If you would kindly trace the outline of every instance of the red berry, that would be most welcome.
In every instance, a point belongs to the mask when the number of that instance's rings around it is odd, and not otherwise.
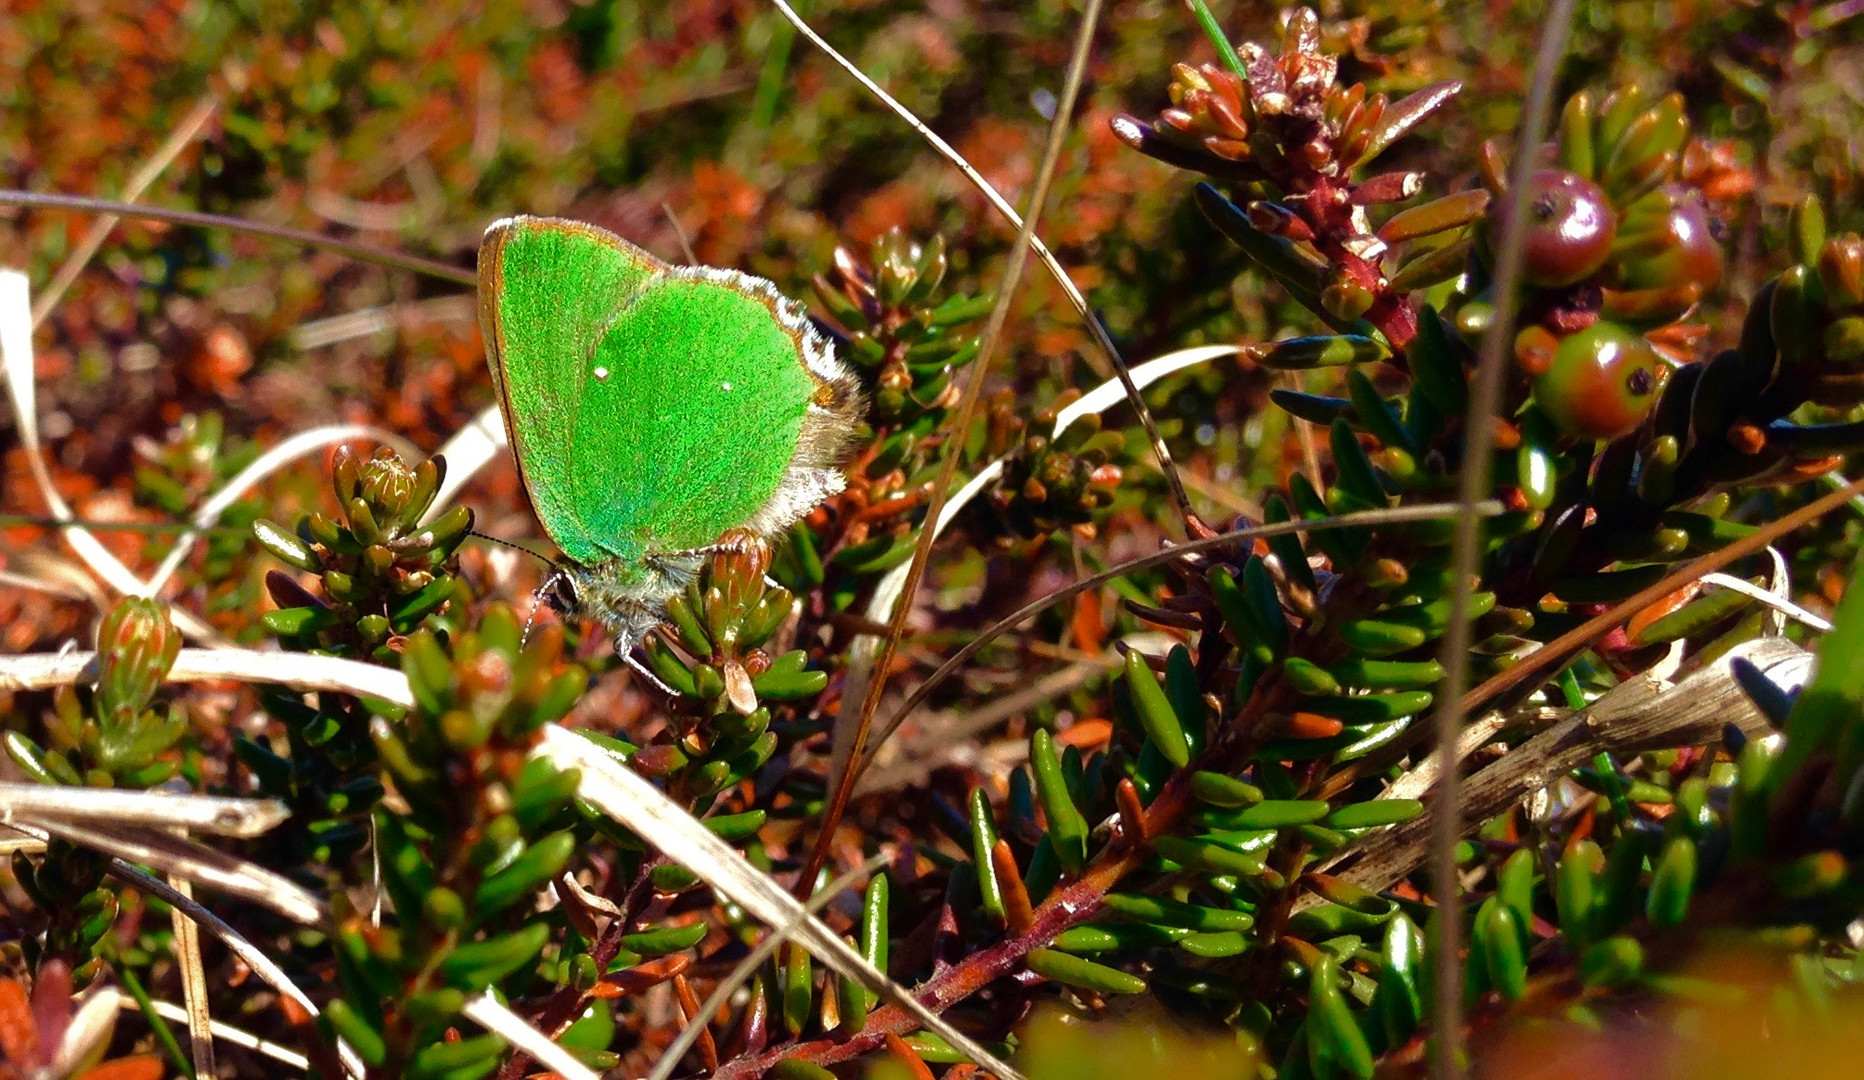
[[[1617,287],[1626,290],[1660,289],[1687,283],[1700,285],[1704,291],[1713,288],[1722,276],[1725,256],[1703,199],[1692,191],[1673,199],[1670,208],[1651,225],[1638,230],[1637,240],[1622,246],[1616,267]]]
[[[1640,335],[1616,323],[1603,320],[1562,340],[1547,371],[1534,381],[1533,396],[1540,408],[1560,430],[1583,439],[1611,439],[1634,430],[1650,413],[1669,369],[1651,345]]]
[[[1618,217],[1600,186],[1567,170],[1540,169],[1528,181],[1523,275],[1530,284],[1545,288],[1563,287],[1580,281],[1599,271],[1610,255]],[[1489,233],[1491,245],[1498,245],[1507,232],[1512,196],[1503,196],[1494,201]]]

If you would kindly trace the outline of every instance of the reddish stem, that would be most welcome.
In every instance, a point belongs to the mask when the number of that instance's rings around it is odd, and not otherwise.
[[[1147,847],[1122,835],[1108,845],[1077,879],[1058,886],[1036,910],[1031,928],[979,951],[923,982],[912,996],[934,1013],[942,1012],[992,983],[1015,972],[1030,951],[1048,946],[1058,934],[1095,914],[1107,892],[1145,860]],[[1198,760],[1174,774],[1145,812],[1145,836],[1164,835],[1191,808],[1190,777],[1197,769],[1223,770],[1252,753],[1257,742],[1253,724],[1242,722],[1247,717],[1259,717],[1284,704],[1286,685],[1278,678],[1266,677],[1239,714]],[[920,1028],[920,1021],[895,1004],[872,1013],[861,1032],[843,1040],[821,1039],[779,1046],[758,1055],[729,1061],[714,1074],[714,1080],[744,1080],[760,1076],[779,1061],[793,1058],[824,1066],[853,1059],[881,1047],[887,1034],[902,1035]]]
[[[1381,266],[1358,253],[1348,242],[1371,240],[1355,223],[1350,184],[1337,185],[1328,177],[1314,183],[1299,205],[1299,212],[1315,234],[1312,242],[1317,251],[1331,264],[1337,274],[1369,292],[1376,298],[1363,317],[1381,332],[1399,357],[1417,333],[1417,312],[1408,296],[1391,292]]]

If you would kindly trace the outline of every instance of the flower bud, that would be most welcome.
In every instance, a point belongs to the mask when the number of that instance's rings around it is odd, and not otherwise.
[[[376,511],[375,520],[385,522],[397,516],[407,508],[416,486],[416,477],[400,458],[390,450],[382,448],[360,468],[360,497]]]
[[[165,606],[152,598],[126,597],[105,616],[98,638],[99,670],[97,701],[103,717],[123,723],[140,714],[165,680],[181,648],[181,636],[171,624]]]

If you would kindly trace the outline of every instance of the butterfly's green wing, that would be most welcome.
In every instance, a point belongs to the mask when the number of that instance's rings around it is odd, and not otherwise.
[[[486,233],[479,255],[479,308],[485,343],[501,396],[505,423],[529,494],[542,525],[565,554],[585,564],[605,559],[576,493],[574,420],[595,350],[619,309],[666,269],[665,264],[604,230],[573,221],[519,217],[496,222]]]
[[[727,530],[780,531],[841,485],[837,464],[861,411],[857,385],[799,306],[762,279],[727,270],[668,266],[602,229],[557,219],[513,218],[489,229],[480,254],[480,313],[519,467],[539,518],[563,552],[585,566],[711,545]]]
[[[674,267],[619,309],[596,349],[590,378],[584,384],[573,439],[573,480],[586,525],[620,558],[704,547],[733,527],[767,531],[785,526],[839,485],[839,474],[821,469],[838,457],[855,406],[852,384],[802,310],[761,279],[722,269]]]

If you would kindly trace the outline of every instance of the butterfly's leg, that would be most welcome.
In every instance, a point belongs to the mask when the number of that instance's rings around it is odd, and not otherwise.
[[[645,553],[644,559],[650,562],[676,560],[700,560],[728,549],[722,543],[695,548],[661,551],[650,551]]]
[[[667,593],[678,592],[697,575],[706,557],[714,552],[713,548],[695,550],[663,552],[646,552],[641,561],[651,573],[668,584]]]
[[[620,654],[624,662],[662,692],[671,698],[677,698],[681,696],[678,691],[668,685],[646,666],[634,657],[633,650]]]
[[[648,557],[675,558],[683,557],[702,558],[722,552],[754,554],[762,549],[767,552],[768,543],[756,533],[745,529],[727,530],[715,543],[695,548],[671,551],[651,552]]]
[[[691,558],[702,560],[707,557],[723,552],[742,550],[723,543],[706,547],[669,552],[651,552],[646,555],[646,561],[661,573],[694,573],[693,568],[681,564],[671,563],[667,560]],[[762,577],[766,587],[774,589],[786,587],[766,572]]]
[[[648,552],[643,560],[655,571],[679,583],[681,587],[695,575],[707,558],[723,555],[749,560],[758,576],[763,576],[770,563],[771,551],[768,542],[761,536],[748,530],[734,529],[727,531],[716,543],[692,549]]]

